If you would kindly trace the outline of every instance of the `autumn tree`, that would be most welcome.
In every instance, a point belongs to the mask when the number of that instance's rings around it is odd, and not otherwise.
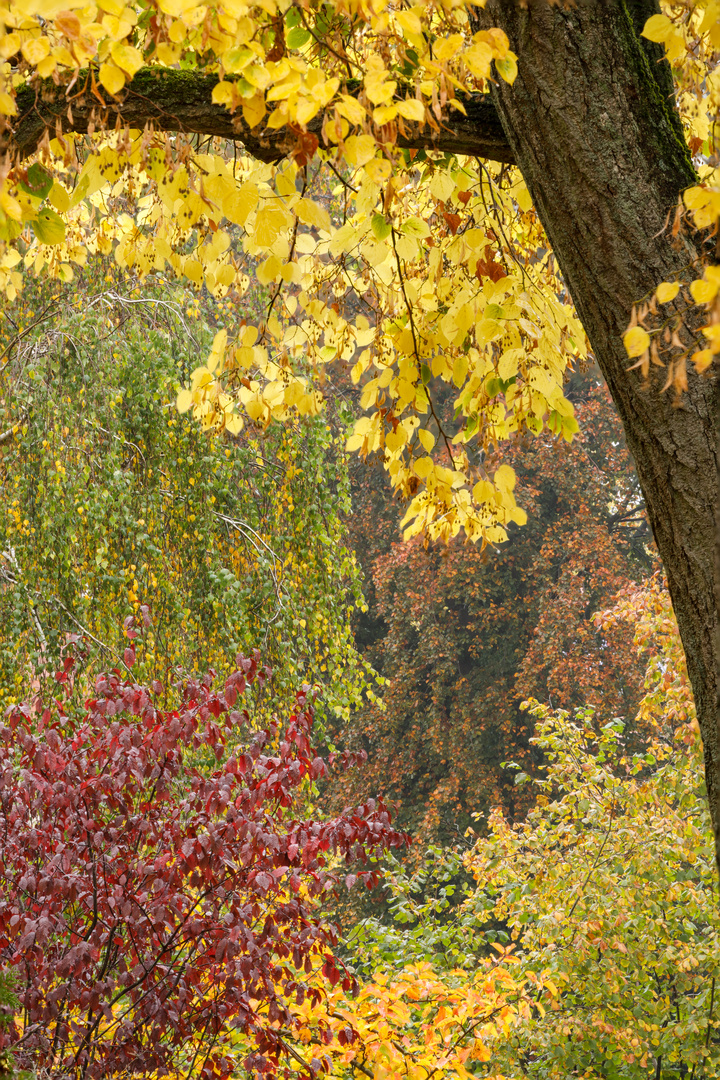
[[[704,800],[697,724],[683,654],[666,591],[658,580],[631,592],[605,617],[634,624],[637,646],[651,645],[639,714],[653,735],[645,751],[633,754],[620,722],[599,723],[593,709],[569,713],[535,705],[536,739],[546,754],[546,766],[532,775],[538,803],[525,822],[512,827],[499,813],[493,816],[489,841],[479,841],[469,860],[480,893],[506,927],[526,962],[557,980],[563,991],[544,1017],[532,1017],[499,1053],[504,1067],[511,1073],[523,1062],[530,1076],[556,1077],[577,1069],[591,1076],[646,1076],[649,1069],[667,1079],[700,1073],[715,1077],[720,1067],[720,1047],[715,1002],[717,980],[718,922],[711,825]]]
[[[392,919],[369,918],[357,923],[344,940],[344,952],[362,975],[360,993],[352,1000],[338,990],[332,1002],[333,1075],[349,1076],[360,1066],[394,1080],[440,1072],[459,1080],[482,1074],[555,1080],[577,1074],[590,1078],[680,1078],[720,1075],[720,1049],[717,995],[719,932],[712,830],[702,782],[702,754],[683,652],[666,590],[657,576],[648,584],[628,590],[603,619],[629,625],[647,666],[637,720],[650,733],[647,746],[634,751],[621,720],[605,721],[588,707],[565,711],[534,704],[535,739],[543,751],[542,764],[529,774],[513,769],[520,786],[535,788],[535,806],[524,819],[513,823],[498,809],[471,849],[433,850],[417,870],[396,862],[384,873]],[[310,1004],[303,1008],[301,1033],[309,1041],[319,1017]],[[361,1036],[349,1046],[338,1038],[349,1021]],[[462,862],[472,875],[471,884],[458,879]]]
[[[386,682],[381,703],[363,705],[341,729],[340,743],[361,746],[369,752],[368,766],[349,780],[363,797],[380,791],[398,802],[401,822],[418,836],[410,857],[420,858],[428,841],[458,843],[471,821],[470,815],[501,804],[512,820],[527,807],[529,790],[517,787],[502,761],[531,762],[528,718],[519,705],[527,696],[550,701],[557,707],[593,706],[605,721],[621,716],[628,722],[629,736],[643,739],[634,724],[644,668],[633,651],[631,626],[616,622],[601,629],[593,619],[596,610],[609,606],[616,593],[649,573],[653,560],[646,548],[649,535],[638,485],[609,396],[594,374],[577,375],[569,392],[582,429],[570,445],[545,435],[505,456],[518,475],[518,498],[529,511],[528,525],[513,530],[507,542],[492,553],[454,541],[447,545],[397,542],[397,508],[377,471],[355,468],[354,512],[348,527],[369,583],[369,612],[356,612],[360,643]],[[346,798],[345,779],[332,802]]]
[[[233,668],[235,655],[260,643],[273,670],[274,708],[284,692],[292,700],[298,680],[324,684],[324,709],[346,711],[362,689],[364,666],[352,645],[347,611],[362,602],[353,553],[341,541],[350,498],[342,444],[344,425],[331,427],[327,417],[312,417],[285,427],[226,432],[210,439],[172,407],[179,384],[213,336],[193,302],[182,306],[167,281],[118,289],[112,267],[97,258],[71,286],[41,280],[5,309],[3,330],[7,361],[0,376],[0,412],[5,435],[0,447],[0,476],[5,496],[0,507],[0,705],[16,702],[29,683],[52,679],[68,633],[84,637],[82,677],[90,682],[107,665],[123,667],[122,620],[149,603],[154,623],[137,661],[136,677],[151,681],[181,670],[196,674],[210,667],[223,676]],[[12,425],[18,416],[23,420],[22,438]],[[217,303],[207,317],[224,314]]]
[[[706,236],[720,210],[714,167],[716,10],[701,0],[679,0],[661,12],[655,0],[572,3],[421,3],[410,9],[352,1],[330,4],[196,5],[193,0],[145,0],[112,12],[35,0],[5,0],[2,52],[8,62],[0,104],[5,120],[1,278],[11,295],[22,285],[20,265],[68,278],[90,249],[113,250],[118,263],[144,275],[165,267],[219,293],[244,286],[223,222],[239,226],[271,297],[263,320],[217,348],[178,400],[207,426],[237,425],[238,408],[256,423],[317,411],[324,364],[352,356],[365,410],[350,444],[363,453],[381,451],[394,484],[408,501],[407,530],[445,539],[461,532],[482,543],[504,540],[509,522],[523,523],[510,466],[485,469],[487,451],[521,432],[548,429],[571,439],[577,424],[562,388],[565,369],[584,353],[583,327],[625,428],[683,636],[705,749],[707,785],[713,821],[720,838],[720,747],[714,550],[717,497],[717,381],[711,378],[718,335],[714,304],[719,285]],[[334,170],[345,205],[336,220],[311,196],[315,160]],[[168,131],[239,140],[259,161],[237,160],[224,148],[161,134]],[[453,427],[441,424],[434,403],[444,386],[458,388]],[[664,43],[676,68],[691,147],[675,107]],[[675,213],[683,191],[689,218]]]

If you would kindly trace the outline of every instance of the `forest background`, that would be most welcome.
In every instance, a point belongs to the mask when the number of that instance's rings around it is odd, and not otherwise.
[[[276,296],[266,265],[229,229],[229,246],[247,288],[188,290],[163,273],[144,274],[100,250],[71,275],[30,280],[4,313],[0,445],[3,485],[0,692],[9,725],[4,729],[4,1069],[95,1075],[139,1070],[222,1076],[236,1072],[392,1076],[715,1076],[720,1068],[715,999],[718,948],[712,841],[703,793],[699,740],[685,662],[621,426],[595,366],[581,354],[563,376],[563,414],[578,421],[525,435],[482,462],[489,477],[513,469],[512,500],[528,513],[505,521],[506,541],[478,548],[454,538],[400,537],[399,503],[380,470],[347,455],[367,392],[348,362],[327,370],[321,382],[326,409],[275,425],[262,415],[204,430],[182,397],[199,363],[262,319]],[[95,809],[73,805],[87,853],[95,836],[106,885],[83,891],[58,790],[73,774]],[[154,844],[157,903],[142,934],[133,912]],[[346,187],[322,175],[312,188],[314,206],[339,221]],[[236,838],[210,828],[239,784]],[[243,942],[234,955],[258,955],[257,968],[229,978],[226,939]],[[248,834],[256,838],[232,904],[227,885]],[[115,824],[91,794],[109,772]],[[455,392],[436,396],[438,430],[453,419]],[[502,243],[477,276],[502,281]],[[240,678],[248,709],[234,713]],[[450,238],[458,228],[448,209],[442,227]],[[213,910],[196,917],[198,889]],[[168,761],[173,781],[155,797]],[[497,170],[498,192],[516,183]]]

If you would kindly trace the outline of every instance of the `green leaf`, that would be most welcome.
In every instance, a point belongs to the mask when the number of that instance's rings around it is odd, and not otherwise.
[[[46,198],[53,186],[53,179],[40,164],[35,163],[27,170],[27,181],[20,180],[18,185],[21,190],[27,194],[41,201]]]
[[[289,49],[299,49],[306,45],[311,40],[311,35],[309,31],[302,26],[296,26],[287,34],[286,42]]]
[[[37,218],[30,222],[32,228],[36,236],[41,243],[52,245],[60,244],[65,239],[65,225],[62,219],[55,211],[48,207],[40,211]]]
[[[377,240],[381,241],[387,238],[392,231],[392,227],[382,214],[377,213],[373,217],[371,223],[371,228],[373,233]]]

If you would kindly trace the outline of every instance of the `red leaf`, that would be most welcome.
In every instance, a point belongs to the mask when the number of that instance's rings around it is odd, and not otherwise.
[[[0,937],[5,967],[19,969],[33,993],[24,997],[28,1029],[40,1032],[17,1051],[18,1067],[49,1071],[83,1036],[87,1011],[112,1019],[111,1002],[127,994],[121,1039],[112,1024],[96,1032],[89,1080],[131,1071],[162,1075],[172,1070],[178,1046],[200,1039],[209,1022],[238,1027],[255,1040],[258,1076],[278,1057],[277,1025],[288,1013],[284,995],[296,995],[296,982],[277,977],[291,954],[296,971],[313,971],[318,948],[334,948],[337,936],[305,900],[343,881],[342,866],[360,855],[403,843],[403,838],[369,806],[321,823],[301,820],[303,794],[296,798],[289,766],[297,766],[296,783],[308,772],[323,776],[326,763],[311,748],[312,710],[253,732],[253,724],[222,731],[212,718],[226,703],[211,694],[211,676],[180,686],[176,709],[155,709],[148,690],[123,680],[118,672],[96,678],[94,698],[70,726],[55,701],[35,728],[36,708],[20,704],[10,713],[9,746],[0,745],[0,764],[20,748],[26,769],[0,769],[11,815],[5,815],[0,875],[0,926],[11,942]],[[196,748],[211,745],[226,765],[201,772],[191,764]],[[339,853],[338,872],[321,870],[320,850]],[[214,987],[213,999],[188,1006],[196,988]],[[331,955],[326,955],[326,975],[333,987],[342,977]],[[246,664],[247,680],[255,678],[261,663],[256,656]],[[65,1001],[70,1021],[57,1021],[57,1001]],[[207,1072],[226,1069],[220,1056],[208,1061]],[[196,950],[166,947],[174,940],[198,945]],[[128,644],[124,662],[135,663],[135,648]],[[232,689],[246,680],[237,674],[229,679]],[[268,916],[267,895],[279,893]],[[237,760],[228,760],[228,734]],[[108,970],[102,964],[110,953],[116,958]],[[88,913],[95,911],[98,919],[88,927]],[[44,1039],[49,1024],[54,1038]]]

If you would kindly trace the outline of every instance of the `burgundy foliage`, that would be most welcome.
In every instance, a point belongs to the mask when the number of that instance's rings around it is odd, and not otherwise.
[[[57,701],[52,708],[16,707],[0,732],[0,965],[17,973],[24,1023],[1,1033],[4,1046],[15,1044],[16,1064],[78,1077],[176,1072],[225,1077],[236,1064],[227,1058],[227,1034],[236,1028],[251,1037],[254,1050],[244,1064],[251,1072],[273,1075],[284,1054],[282,1025],[288,1021],[287,1001],[319,994],[317,973],[350,989],[350,977],[333,955],[337,930],[321,920],[315,899],[340,882],[374,884],[373,856],[408,839],[392,828],[384,806],[371,801],[330,821],[297,820],[297,805],[304,782],[325,776],[329,765],[310,748],[313,709],[305,691],[297,695],[296,710],[288,722],[254,732],[239,699],[250,683],[265,676],[256,659],[243,661],[218,693],[209,678],[184,686],[181,707],[167,712],[156,707],[159,683],[151,691],[112,674],[100,677],[79,720],[70,721]],[[339,868],[358,863],[351,875]],[[357,763],[345,754],[338,764]]]

